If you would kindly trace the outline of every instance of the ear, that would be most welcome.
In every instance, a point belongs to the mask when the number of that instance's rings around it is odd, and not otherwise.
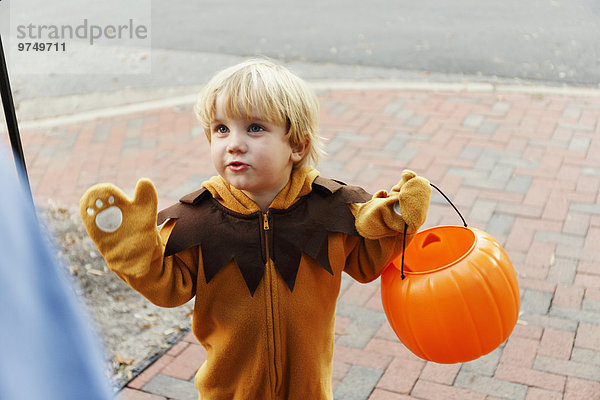
[[[293,147],[292,148],[292,153],[289,159],[295,163],[296,163],[302,160],[304,157],[308,149],[309,140],[307,138],[307,141],[303,143],[300,143]]]

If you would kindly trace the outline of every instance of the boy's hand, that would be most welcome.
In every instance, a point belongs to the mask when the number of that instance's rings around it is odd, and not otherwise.
[[[415,233],[421,225],[425,222],[429,206],[431,191],[431,187],[430,183],[427,179],[418,176],[413,171],[407,170],[403,170],[400,182],[392,188],[392,192],[398,192],[398,203],[402,217],[407,224],[409,233]]]
[[[111,184],[100,184],[90,187],[80,200],[80,210],[82,219],[87,232],[96,244],[99,250],[111,268],[117,267],[119,263],[124,262],[155,246],[156,237],[157,195],[155,188],[151,181],[147,179],[140,179],[137,184],[133,201],[129,199],[119,188]]]

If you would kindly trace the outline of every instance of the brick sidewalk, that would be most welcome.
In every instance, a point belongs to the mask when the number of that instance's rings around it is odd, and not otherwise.
[[[381,90],[335,90],[320,92],[322,135],[328,138],[328,157],[318,166],[322,174],[363,186],[370,191],[393,186],[403,168],[411,168],[432,181],[453,199],[470,225],[488,231],[504,246],[518,273],[522,299],[520,321],[504,346],[474,362],[443,366],[416,358],[397,340],[387,322],[380,303],[379,281],[364,286],[344,277],[337,314],[334,371],[335,398],[340,400],[463,399],[509,399],[513,400],[600,399],[600,98],[499,92],[452,92]],[[138,177],[150,177],[159,189],[161,208],[193,189],[213,173],[206,140],[194,119],[190,106],[155,110],[22,133],[34,195],[42,207],[47,199],[73,207],[87,187],[101,181],[111,181],[131,194]],[[121,400],[197,399],[192,377],[206,354],[190,334],[121,391]],[[459,218],[440,196],[434,193],[426,227],[441,224],[459,224]]]

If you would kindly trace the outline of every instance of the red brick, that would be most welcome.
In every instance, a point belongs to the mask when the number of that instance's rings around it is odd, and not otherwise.
[[[560,168],[559,172],[556,177],[557,179],[562,180],[573,180],[578,181],[580,169],[579,167],[563,164]]]
[[[589,299],[593,300],[600,301],[600,290],[598,289],[586,289],[585,292],[585,296],[584,294],[585,299]]]
[[[440,182],[438,186],[443,189],[445,193],[457,193],[460,188],[463,181],[464,177],[460,176],[450,175],[445,175],[447,171],[447,166],[443,165],[438,167],[443,174]],[[429,178],[429,175],[426,175],[429,180],[433,182],[433,178]],[[479,192],[476,189],[475,192]],[[456,198],[456,195],[452,197]]]
[[[472,207],[475,201],[479,195],[479,190],[477,189],[466,187],[461,187],[454,193],[456,193],[453,197],[453,202],[457,207],[462,208],[468,208]]]
[[[182,340],[188,342],[188,343],[199,344],[198,340],[196,338],[193,333],[194,332],[189,332],[184,336]]]
[[[600,228],[596,227],[590,227],[586,236],[584,247],[585,248],[592,250],[596,250],[596,249],[600,248]]]
[[[597,351],[600,347],[600,325],[591,324],[586,322],[580,322],[577,332],[575,342],[575,346],[591,349]]]
[[[598,266],[598,262],[596,261],[592,261],[580,260],[577,267],[577,271],[582,273],[594,275],[600,275],[600,269]]]
[[[411,394],[421,399],[434,400],[486,400],[486,395],[469,391],[468,390],[427,381],[419,380],[416,384]]]
[[[377,388],[388,390],[399,393],[408,394],[412,389],[425,363],[424,361],[414,361],[401,358],[394,358],[377,384]]]
[[[334,360],[341,361],[353,365],[358,365],[378,369],[385,369],[389,365],[393,358],[391,355],[376,353],[369,351],[344,346],[336,345],[334,352]]]
[[[161,396],[156,395],[140,391],[129,388],[125,388],[117,395],[116,400],[166,400],[166,398]]]
[[[433,150],[421,149],[419,156],[412,160],[409,166],[411,170],[425,170],[437,159],[436,154],[434,154]]]
[[[589,203],[593,204],[594,203],[596,199],[596,195],[593,193],[589,193],[573,192],[571,193],[566,193],[564,194],[567,200],[570,202],[585,203]]]
[[[439,364],[431,362],[428,362],[421,373],[420,379],[423,379],[443,384],[452,385],[456,376],[460,370],[461,364]]]
[[[340,379],[332,379],[332,389],[334,392],[336,388],[341,381]]]
[[[412,400],[417,398],[413,397],[407,395],[395,393],[384,390],[379,389],[375,389],[369,398],[369,400]]]
[[[557,391],[563,391],[565,384],[566,377],[555,374],[517,366],[501,362],[495,372],[495,377],[504,380],[531,386],[539,387],[550,390]]]
[[[519,266],[519,275],[527,278],[533,280],[537,280],[542,281],[546,279],[548,275],[549,270],[549,266],[539,266],[528,265],[524,266]]]
[[[364,152],[368,157],[368,162],[371,167],[374,166],[386,168],[386,170],[382,171],[382,177],[384,177],[385,181],[381,187],[381,189],[389,190],[400,180],[400,171],[406,167],[406,162],[403,160],[398,160],[387,157],[383,157],[381,152],[378,149],[370,152]],[[353,159],[351,163],[355,163]]]
[[[560,392],[551,391],[533,387],[529,387],[525,400],[563,400],[563,395],[562,391]]]
[[[534,242],[531,246],[527,254],[526,263],[527,266],[540,267],[549,267],[551,263],[554,256],[556,245],[552,243],[542,242]]]
[[[537,352],[538,342],[537,340],[523,338],[516,336],[511,336],[508,340],[503,350],[501,358],[501,362],[515,366],[519,366],[528,368],[532,367]]]
[[[383,311],[383,308],[381,296],[380,286],[377,286],[377,290],[373,292],[372,296],[370,298],[365,305],[365,308],[367,308],[378,311]]]
[[[191,344],[170,363],[164,367],[160,373],[173,377],[185,380],[189,380],[194,376],[198,369],[206,359],[206,350],[200,345]]]
[[[365,304],[371,297],[377,289],[377,286],[373,284],[372,285],[362,284],[358,282],[353,282],[350,286],[344,293],[341,297],[341,301],[345,303],[360,306],[364,306]]]
[[[527,256],[526,252],[520,251],[518,251],[513,249],[509,251],[509,255],[511,262],[515,267],[518,266],[525,264],[525,260]],[[499,242],[502,243],[504,242]]]
[[[346,334],[346,328],[353,320],[350,318],[345,317],[336,315],[335,320],[335,334],[338,335],[342,335]]]
[[[560,284],[558,284],[555,293],[552,303],[553,306],[564,307],[569,308],[580,309],[584,293],[584,289],[580,287]]]
[[[422,361],[422,360],[405,347],[401,342],[397,341],[392,341],[375,338],[369,342],[365,348],[366,351],[373,353],[389,355],[409,360]]]
[[[397,336],[387,321],[385,323],[381,325],[381,327],[378,331],[375,336],[375,338],[383,339],[385,340],[399,342],[399,340]]]
[[[567,360],[570,358],[575,336],[573,332],[570,332],[546,328],[542,337],[538,351],[538,354],[552,357]]]
[[[529,205],[544,206],[550,194],[551,189],[547,183],[539,180],[534,180],[531,185],[522,203]]]
[[[127,386],[134,389],[141,389],[145,385],[155,376],[161,372],[163,368],[164,368],[174,360],[174,357],[165,354],[157,360],[133,380]]]
[[[520,289],[529,289],[554,293],[556,288],[557,284],[543,280],[536,279],[532,279],[522,276],[518,276],[518,281]]]
[[[585,274],[578,272],[575,276],[575,285],[580,286],[586,288],[596,289],[600,289],[600,275],[595,275]]]
[[[543,333],[543,328],[533,325],[523,325],[518,322],[515,327],[511,335],[526,338],[538,340],[540,339]]]
[[[570,212],[563,226],[563,232],[565,233],[579,235],[587,233],[588,228],[590,224],[590,215],[581,213],[574,212]]]
[[[567,378],[566,388],[564,396],[564,400],[585,400],[600,399],[600,382],[586,380],[578,378],[572,377]]]
[[[333,362],[333,369],[332,378],[335,380],[342,380],[350,368],[351,366],[350,364],[334,359]]]
[[[182,340],[173,346],[166,354],[171,355],[169,356],[175,357],[182,353],[190,344],[187,342]]]
[[[524,219],[517,217],[514,222],[513,227],[507,238],[505,248],[510,255],[510,250],[528,251],[530,247],[533,240],[534,233],[534,229],[530,225],[530,219]]]

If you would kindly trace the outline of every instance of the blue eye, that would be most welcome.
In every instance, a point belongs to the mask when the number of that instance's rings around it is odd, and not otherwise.
[[[253,124],[249,126],[248,131],[252,133],[257,133],[265,130],[260,126],[256,124]]]
[[[227,127],[224,125],[220,125],[216,128],[216,132],[221,133],[227,133],[229,131]]]

